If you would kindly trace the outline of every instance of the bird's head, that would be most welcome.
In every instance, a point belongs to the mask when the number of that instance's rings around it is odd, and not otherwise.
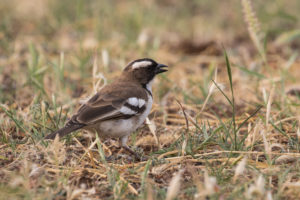
[[[124,69],[123,74],[138,82],[142,84],[147,84],[153,80],[156,75],[167,71],[167,65],[157,63],[157,62],[149,58],[145,58],[141,59],[135,60],[128,64],[126,68]]]

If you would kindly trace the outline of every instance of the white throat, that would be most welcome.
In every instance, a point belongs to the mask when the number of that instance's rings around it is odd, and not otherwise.
[[[146,85],[146,89],[152,93],[152,86],[154,79],[153,79],[148,83]]]

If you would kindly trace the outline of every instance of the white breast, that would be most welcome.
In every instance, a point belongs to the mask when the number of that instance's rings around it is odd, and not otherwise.
[[[146,119],[146,118],[149,114],[152,108],[153,100],[151,95],[150,94],[146,94],[148,95],[148,102],[147,100],[145,111],[144,110],[143,114],[140,115],[140,118],[137,124],[137,128],[136,126],[137,129]]]
[[[145,121],[150,112],[152,108],[153,100],[152,95],[150,95],[147,91],[148,102],[147,100],[146,108],[144,112],[140,117],[140,119],[137,124],[137,125],[136,129],[137,128]],[[153,80],[152,80],[146,85],[146,89],[152,94],[152,88]]]

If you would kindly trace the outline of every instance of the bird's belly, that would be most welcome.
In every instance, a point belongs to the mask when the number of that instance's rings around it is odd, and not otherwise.
[[[114,120],[106,121],[102,122],[95,127],[100,137],[109,138],[119,138],[128,135],[132,132],[136,130],[136,120],[132,119],[120,119],[118,120]]]

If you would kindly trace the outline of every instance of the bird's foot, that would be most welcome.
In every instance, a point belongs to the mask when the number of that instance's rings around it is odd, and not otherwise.
[[[130,155],[128,155],[120,153],[116,155],[113,155],[107,156],[106,155],[105,160],[109,162],[119,160],[123,158],[124,159],[128,160],[132,162],[133,160],[132,156]]]
[[[134,156],[135,160],[140,161],[146,161],[147,159],[146,157],[142,155],[142,152],[138,152],[134,151],[130,148],[127,146],[123,146],[124,151],[125,150]]]
[[[115,156],[113,155],[109,155],[111,156],[105,156],[105,160],[108,161],[110,161],[115,160]]]

